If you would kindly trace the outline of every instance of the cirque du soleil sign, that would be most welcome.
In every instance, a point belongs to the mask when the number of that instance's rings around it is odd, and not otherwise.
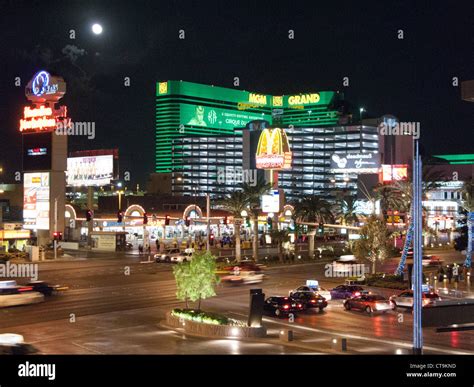
[[[280,128],[265,128],[262,132],[259,138],[256,156],[256,169],[270,169],[274,170],[287,169],[291,168],[292,156],[290,149],[288,138],[284,130]]]

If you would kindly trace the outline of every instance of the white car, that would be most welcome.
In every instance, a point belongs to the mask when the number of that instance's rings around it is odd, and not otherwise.
[[[329,290],[318,285],[316,286],[312,286],[304,285],[289,291],[289,296],[291,297],[294,293],[299,292],[305,292],[314,293],[319,295],[323,297],[328,301],[331,300],[331,294]]]
[[[154,258],[156,263],[163,262],[171,262],[172,257],[180,255],[181,253],[179,248],[174,248],[166,250],[162,253],[155,254]]]
[[[30,291],[21,292],[16,288],[0,288],[0,307],[7,307],[21,305],[25,305],[39,303],[44,301],[44,295],[38,292]]]
[[[408,290],[396,295],[390,296],[390,300],[393,304],[394,308],[398,307],[413,308],[413,291]],[[422,305],[425,306],[436,302],[441,300],[438,294],[433,292],[422,292]]]
[[[221,280],[223,283],[238,284],[249,284],[260,283],[262,282],[264,278],[264,274],[253,272],[255,271],[242,271],[237,275],[230,275],[222,277]]]
[[[186,261],[189,262],[191,261],[193,253],[191,252],[186,252],[178,255],[174,255],[170,257],[172,263],[181,263]]]

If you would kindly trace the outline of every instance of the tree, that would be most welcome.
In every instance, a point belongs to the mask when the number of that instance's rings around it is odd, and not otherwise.
[[[356,199],[352,196],[347,196],[337,200],[335,207],[336,218],[339,219],[342,225],[349,225],[349,226],[353,225],[359,221],[358,216],[358,209]]]
[[[228,211],[231,212],[234,218],[234,222],[236,256],[236,261],[239,262],[241,261],[241,250],[240,227],[241,225],[235,221],[236,218],[241,218],[241,213],[248,208],[249,203],[248,198],[243,191],[234,191],[230,193],[223,199],[220,202],[223,208]]]
[[[330,205],[327,201],[316,196],[307,196],[295,203],[295,217],[298,222],[319,223],[325,223],[329,221],[333,221],[333,215],[330,209]],[[314,233],[315,225],[308,225],[309,251],[309,257],[314,257],[314,243],[315,231]]]
[[[359,259],[369,261],[372,265],[371,269],[372,273],[375,273],[377,262],[382,262],[389,257],[391,248],[390,235],[385,221],[374,215],[371,215],[368,219],[366,224],[360,229],[360,239],[356,240],[354,244],[354,255]]]
[[[272,183],[267,183],[261,178],[257,180],[256,185],[251,185],[247,183],[242,184],[243,193],[248,203],[251,216],[252,216],[254,224],[253,227],[253,258],[257,263],[258,259],[258,216],[260,212],[260,206],[261,196],[267,193],[272,187]]]
[[[270,235],[272,240],[272,242],[277,242],[279,262],[283,262],[283,245],[284,243],[289,241],[290,240],[290,236],[289,235],[288,230],[281,230],[273,229],[270,231]]]
[[[176,295],[178,299],[185,301],[187,309],[188,305],[188,300],[192,302],[198,301],[198,309],[201,309],[201,300],[215,296],[215,287],[219,280],[215,273],[216,267],[215,257],[208,251],[194,253],[190,262],[184,262],[180,263],[173,268],[173,272],[175,277],[177,288]]]

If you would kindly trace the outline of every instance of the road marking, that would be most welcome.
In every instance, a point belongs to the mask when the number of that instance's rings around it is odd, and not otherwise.
[[[318,329],[300,325],[290,324],[278,321],[273,320],[268,318],[263,318],[264,321],[282,325],[296,329],[299,329],[308,331],[328,334],[346,338],[349,338],[366,341],[376,342],[385,344],[402,346],[408,348],[412,348],[412,344],[404,342],[398,341],[393,341],[371,338],[356,335],[352,334],[346,334]],[[429,350],[456,355],[472,355],[474,352],[468,352],[452,350],[444,348],[439,348],[431,346],[424,346],[424,350]]]
[[[77,343],[73,342],[70,343],[78,347],[88,351],[91,352],[93,352],[97,354],[103,355],[106,354],[92,349],[90,349]]]

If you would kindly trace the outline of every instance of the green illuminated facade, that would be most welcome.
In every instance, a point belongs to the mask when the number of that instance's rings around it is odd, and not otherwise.
[[[180,151],[177,147],[181,138],[216,136],[234,136],[234,128],[243,127],[249,122],[255,120],[266,120],[272,124],[284,127],[322,127],[338,125],[339,117],[337,111],[331,107],[340,94],[333,92],[306,93],[291,95],[274,96],[239,90],[180,81],[157,82],[156,97],[156,140],[155,172],[160,173],[179,172],[183,167],[183,160],[180,156]]]

